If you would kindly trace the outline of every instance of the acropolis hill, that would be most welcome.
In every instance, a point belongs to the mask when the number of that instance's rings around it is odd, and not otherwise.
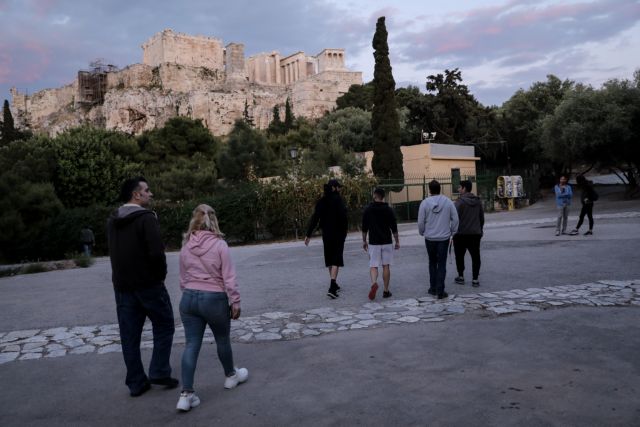
[[[163,125],[168,119],[177,115],[200,119],[216,135],[228,134],[236,120],[243,117],[245,105],[257,128],[266,128],[273,118],[273,107],[278,105],[283,113],[285,101],[289,98],[294,115],[309,118],[318,118],[335,106],[335,100],[354,84],[362,84],[362,73],[346,70],[344,49],[325,49],[315,56],[308,56],[302,51],[283,57],[276,51],[258,54],[245,59],[243,44],[230,43],[223,47],[222,39],[182,34],[168,29],[154,35],[142,45],[143,53],[142,64],[134,64],[120,70],[110,65],[95,64],[91,71],[79,71],[74,83],[59,88],[42,90],[31,95],[23,94],[12,88],[12,110],[18,127],[30,127],[35,132],[54,135],[66,129],[85,124],[136,134]]]

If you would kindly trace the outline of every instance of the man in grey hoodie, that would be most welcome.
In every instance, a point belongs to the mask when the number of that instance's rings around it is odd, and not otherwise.
[[[430,285],[428,293],[440,299],[447,298],[448,294],[444,291],[445,284],[447,251],[450,239],[458,230],[458,214],[452,201],[447,197],[440,194],[441,187],[438,181],[432,180],[428,185],[431,196],[423,200],[419,208],[418,225],[420,235],[425,237],[425,241],[429,262],[429,273]]]
[[[484,214],[481,200],[477,196],[472,193],[472,185],[471,181],[466,180],[460,182],[460,186],[458,190],[460,194],[460,198],[454,203],[459,216],[459,224],[458,231],[453,239],[456,264],[458,275],[455,279],[455,283],[464,285],[464,260],[467,249],[471,255],[472,265],[472,286],[479,287],[479,274],[481,262],[480,255],[480,241],[483,235],[484,219]]]

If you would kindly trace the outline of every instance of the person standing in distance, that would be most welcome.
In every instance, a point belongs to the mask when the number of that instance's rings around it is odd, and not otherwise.
[[[555,235],[566,234],[566,230],[568,221],[568,215],[573,195],[571,186],[567,183],[568,179],[565,175],[561,175],[559,180],[559,184],[556,184],[554,188],[558,213],[556,231]]]
[[[598,195],[594,188],[592,183],[585,178],[583,174],[576,177],[577,186],[581,188],[581,199],[582,207],[579,216],[579,220],[575,229],[570,232],[570,235],[577,235],[581,226],[583,223],[585,215],[588,216],[589,228],[583,235],[592,235],[594,223],[593,216],[593,210],[594,202],[598,200]]]
[[[472,265],[472,286],[479,287],[479,273],[481,264],[480,251],[480,242],[483,235],[484,219],[484,213],[482,203],[478,197],[472,193],[472,181],[465,180],[460,182],[458,191],[460,195],[459,199],[454,203],[459,217],[459,224],[457,232],[453,238],[455,256],[458,275],[455,279],[455,283],[464,285],[464,260],[467,249],[471,255]]]
[[[428,293],[442,299],[449,296],[445,291],[446,263],[448,246],[451,238],[457,232],[459,219],[455,206],[449,198],[440,194],[441,187],[438,181],[432,180],[428,185],[431,196],[424,199],[420,204],[418,218],[419,235],[424,236],[429,262],[429,275],[430,285]]]
[[[175,328],[172,305],[164,283],[167,272],[167,267],[163,243],[161,238],[158,220],[155,213],[148,209],[153,196],[146,180],[142,177],[125,180],[122,185],[119,199],[124,203],[109,218],[107,224],[107,235],[122,350],[127,372],[125,381],[132,397],[137,397],[149,390],[152,384],[173,388],[177,387],[179,381],[171,376],[170,356]],[[144,323],[148,316],[152,324],[154,346],[149,369],[149,378],[145,373],[141,358],[140,345]]]
[[[368,296],[370,300],[374,300],[378,287],[377,281],[378,277],[378,268],[382,265],[383,273],[383,298],[388,298],[392,296],[389,290],[390,274],[390,265],[393,260],[393,251],[400,248],[396,217],[393,210],[385,201],[385,191],[381,188],[375,188],[373,196],[373,202],[366,207],[363,213],[362,226],[363,246],[364,250],[368,252],[369,256],[370,277],[372,285]],[[392,234],[395,240],[395,246],[392,245]],[[370,241],[367,244],[367,233]]]
[[[327,295],[333,299],[337,298],[340,287],[337,283],[337,278],[340,267],[344,266],[343,256],[344,244],[347,235],[348,225],[347,209],[344,202],[339,193],[339,189],[342,185],[335,179],[331,179],[324,187],[324,195],[316,204],[306,232],[305,245],[308,246],[310,241],[311,235],[318,225],[322,231],[325,264],[329,271],[330,279],[330,285]]]

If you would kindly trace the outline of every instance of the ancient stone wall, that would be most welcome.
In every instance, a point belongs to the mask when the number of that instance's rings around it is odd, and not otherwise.
[[[200,36],[193,36],[180,33],[176,33],[169,29],[167,29],[153,36],[146,42],[142,45],[143,51],[143,63],[154,67],[164,63],[172,63],[196,67],[204,67],[214,70],[224,71],[224,48],[221,40],[216,38]]]
[[[335,107],[336,98],[347,92],[351,84],[362,84],[362,73],[347,71],[344,67],[344,49],[325,49],[317,57],[310,57],[301,52],[282,58],[278,52],[258,54],[245,60],[243,44],[229,43],[224,50],[219,39],[189,36],[166,30],[155,35],[143,45],[143,64],[133,64],[119,71],[106,72],[106,91],[102,105],[79,102],[77,81],[61,88],[44,90],[28,96],[12,89],[12,108],[17,126],[24,127],[27,122],[34,131],[55,134],[65,129],[86,124],[137,134],[163,125],[169,118],[179,115],[200,119],[216,135],[228,134],[236,120],[242,118],[246,104],[257,128],[266,129],[273,118],[273,107],[277,105],[282,108],[289,97],[295,116],[318,118]]]

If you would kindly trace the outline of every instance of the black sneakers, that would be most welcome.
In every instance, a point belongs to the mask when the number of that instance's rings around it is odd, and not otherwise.
[[[167,378],[151,379],[149,380],[150,384],[156,385],[160,385],[164,386],[168,389],[172,389],[177,387],[179,384],[179,380],[176,379],[171,377],[165,377]]]
[[[459,276],[454,279],[455,284],[464,285],[465,281],[463,276]]]
[[[336,283],[332,281],[328,290],[327,295],[328,296],[332,299],[334,299],[338,298],[338,293],[339,287]]]
[[[447,298],[448,296],[449,295],[445,292],[443,292],[439,294],[438,293],[437,298],[438,300]]]
[[[428,294],[435,296],[436,296],[436,291],[430,288],[428,290]]]
[[[150,382],[146,381],[142,386],[140,389],[134,390],[130,390],[130,396],[133,397],[138,397],[150,390],[151,386]]]
[[[392,296],[392,293],[389,291],[383,291],[383,298],[388,298]]]

